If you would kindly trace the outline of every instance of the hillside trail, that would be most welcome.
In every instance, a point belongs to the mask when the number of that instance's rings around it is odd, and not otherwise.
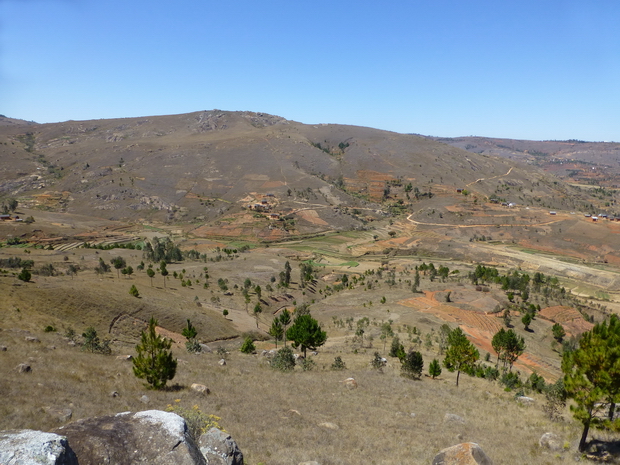
[[[490,180],[495,179],[501,177],[508,176],[511,172],[513,169],[513,167],[510,167],[508,171],[504,174],[502,174],[487,178],[480,178],[466,185],[466,187],[485,180]]]

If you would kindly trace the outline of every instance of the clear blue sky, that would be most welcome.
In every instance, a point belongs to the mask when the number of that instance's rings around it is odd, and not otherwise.
[[[426,0],[359,1],[202,0],[148,1],[138,0],[0,0],[0,115],[41,122],[158,115],[214,109],[266,112],[305,123],[334,123],[360,125],[401,132],[441,136],[473,135],[527,139],[620,140],[620,2],[616,0],[573,1],[527,0]]]

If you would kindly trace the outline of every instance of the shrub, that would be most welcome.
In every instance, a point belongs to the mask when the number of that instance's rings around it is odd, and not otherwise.
[[[129,294],[137,298],[140,296],[137,287],[134,285],[132,285],[129,291]]]
[[[292,371],[295,366],[295,360],[292,349],[289,347],[285,347],[278,350],[275,355],[270,362],[270,366],[275,369],[286,372],[287,371]]]
[[[25,268],[24,267],[17,277],[20,280],[24,282],[29,282],[31,278],[31,274],[30,271]]]
[[[228,351],[223,347],[218,347],[217,352],[216,350],[217,355],[221,357],[222,358],[226,358],[227,354],[228,356]]]
[[[378,353],[380,352],[375,352],[373,358],[370,363],[371,363],[371,367],[376,370],[382,372],[382,370],[386,363],[384,358]]]
[[[111,352],[111,348],[109,347],[110,341],[108,340],[101,341],[98,336],[96,330],[91,326],[86,329],[82,336],[84,338],[83,349],[89,351],[93,353],[100,353],[108,356]]]
[[[206,414],[199,409],[198,405],[194,405],[191,409],[185,408],[178,405],[168,405],[166,411],[175,413],[184,418],[190,435],[195,442],[197,442],[201,435],[207,432],[210,428],[214,427],[223,430],[219,423],[221,419],[220,417],[210,414]]]
[[[305,371],[310,371],[316,368],[316,364],[313,359],[309,358],[303,358],[301,362],[302,370]]]
[[[401,359],[405,356],[404,347],[400,342],[398,336],[395,336],[392,341],[390,350],[389,355],[392,357],[396,357],[400,359]]]
[[[340,356],[336,356],[333,363],[331,366],[331,369],[337,371],[341,371],[346,369],[346,365],[344,361],[342,360]]]
[[[413,379],[420,379],[423,369],[423,358],[420,352],[416,351],[410,350],[406,356],[401,360],[401,375],[408,378]]]
[[[195,339],[191,339],[187,341],[186,342],[186,348],[189,353],[200,353],[202,349],[200,343]]]
[[[505,372],[500,379],[500,383],[505,386],[506,390],[512,390],[517,389],[522,387],[522,383],[517,373],[509,372]]]
[[[256,349],[252,338],[248,336],[249,337],[246,337],[240,349],[241,352],[245,354],[250,354],[255,353]]]
[[[51,325],[49,325],[44,328],[44,332],[55,332],[57,331],[55,327]]]

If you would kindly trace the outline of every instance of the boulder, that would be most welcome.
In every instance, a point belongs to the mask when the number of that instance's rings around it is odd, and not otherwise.
[[[40,340],[37,338],[33,336],[26,336],[25,339],[26,342],[39,343],[40,343]]]
[[[77,459],[74,453],[69,446],[65,437],[56,434],[30,430],[18,430],[14,431],[6,431],[0,432],[0,463],[8,465],[78,465]]]
[[[207,465],[205,459],[190,436],[184,419],[174,413],[155,410],[134,413],[128,412],[115,415],[81,420],[69,424],[52,431],[66,437],[80,464],[116,464],[120,465],[142,463],[157,465]]]
[[[7,347],[5,346],[0,346],[0,351],[7,351]]]
[[[210,390],[208,389],[206,385],[195,383],[194,382],[191,386],[191,388],[192,390],[201,394],[206,394],[204,395],[210,394]]]
[[[17,364],[16,370],[20,373],[31,373],[32,371],[30,364],[22,363],[18,365]]]
[[[46,413],[52,417],[55,417],[58,421],[63,423],[69,421],[72,417],[72,410],[68,408],[44,407],[43,409]]]
[[[115,357],[117,358],[115,359],[119,360],[124,361],[131,361],[133,360],[133,356],[131,355],[119,355]]]
[[[518,402],[524,405],[529,405],[534,403],[535,401],[533,398],[525,396],[520,396],[516,397],[516,399]]]
[[[200,344],[201,350],[201,352],[210,353],[212,352],[212,350],[208,345],[204,344]]]
[[[450,422],[455,423],[459,423],[463,424],[465,423],[465,419],[455,414],[446,413],[444,417],[444,422],[446,423]]]
[[[560,451],[563,447],[563,442],[559,436],[553,433],[547,432],[541,436],[539,442],[539,446],[544,449],[547,449],[553,451]]]
[[[243,456],[236,443],[228,434],[214,427],[199,437],[198,444],[201,452],[206,460],[208,465],[243,465],[244,461]]]
[[[493,465],[493,463],[478,444],[469,442],[460,444],[444,449],[438,453],[432,461],[432,465]]]
[[[358,387],[356,380],[353,378],[348,378],[344,380],[343,383],[346,388],[350,390],[355,389]]]
[[[226,360],[224,359],[220,359],[218,363],[221,366],[225,366],[226,364]]]
[[[149,397],[146,395],[144,395],[140,397],[140,401],[145,404],[148,404],[150,401]]]
[[[317,426],[333,430],[338,430],[339,428],[340,427],[336,424],[331,422],[325,422],[321,423]]]

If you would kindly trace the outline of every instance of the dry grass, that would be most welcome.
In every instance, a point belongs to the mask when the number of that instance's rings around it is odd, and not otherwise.
[[[73,280],[68,277],[33,278],[33,283],[22,284],[12,277],[0,277],[0,345],[9,347],[0,355],[0,429],[27,428],[49,430],[62,424],[49,407],[72,410],[74,419],[177,405],[187,408],[197,405],[201,411],[221,417],[221,424],[237,440],[249,464],[287,464],[315,460],[322,464],[371,464],[429,463],[440,449],[464,441],[478,442],[497,464],[530,463],[552,463],[569,460],[575,452],[579,431],[567,412],[563,423],[550,423],[541,412],[543,397],[537,396],[534,405],[527,407],[516,403],[513,393],[506,393],[496,384],[462,375],[460,388],[454,387],[455,375],[444,372],[438,380],[411,381],[400,377],[399,366],[392,359],[382,374],[370,369],[369,363],[375,350],[385,353],[379,337],[379,323],[391,319],[403,342],[408,346],[405,325],[416,326],[424,339],[444,322],[437,312],[424,313],[398,303],[413,296],[404,283],[390,288],[379,279],[370,292],[359,287],[326,297],[291,289],[297,302],[317,300],[311,309],[329,334],[328,342],[315,359],[317,370],[284,374],[270,369],[264,356],[244,356],[237,351],[240,340],[227,338],[255,328],[255,320],[245,312],[240,292],[225,298],[215,284],[219,276],[229,277],[229,286],[241,285],[246,277],[264,286],[290,260],[295,271],[298,264],[282,249],[272,248],[245,254],[233,261],[208,263],[211,289],[181,287],[178,280],[170,279],[165,290],[161,276],[155,277],[153,288],[144,273],[136,273],[132,278],[98,277],[91,271],[82,272]],[[168,331],[179,332],[190,317],[202,340],[211,341],[212,353],[189,355],[179,343],[173,348],[180,359],[174,389],[158,392],[148,390],[132,374],[131,363],[114,356],[133,353],[137,331],[127,317],[114,331],[113,357],[87,353],[68,345],[62,334],[70,326],[80,334],[87,326],[94,325],[101,337],[109,337],[110,322],[121,312],[146,321],[152,313]],[[528,348],[557,375],[557,355],[550,349],[550,322],[538,318],[532,326],[535,332],[526,334]],[[374,348],[363,348],[352,338],[354,330],[335,326],[334,319],[369,317],[371,324],[364,337],[374,336]],[[134,267],[140,262],[134,251],[99,252],[81,249],[69,258],[92,267],[101,254],[107,262],[112,255],[123,254]],[[37,267],[49,260],[63,267],[62,254],[2,249],[0,254],[34,259]],[[537,445],[541,434],[552,431],[564,438],[569,448],[556,454],[546,454]],[[468,296],[465,284],[431,282],[423,278],[423,288],[438,291],[454,289],[453,297]],[[186,276],[197,279],[205,263],[198,262],[169,265],[170,272],[186,269]],[[222,344],[230,349],[228,365],[220,367],[215,349]],[[193,382],[207,385],[212,394],[203,397],[188,389]],[[428,350],[420,345],[427,366],[437,355],[436,340]],[[329,368],[338,354],[349,368],[343,372],[332,372]],[[358,380],[358,390],[346,390],[341,381],[350,376]],[[444,422],[446,412],[464,417],[465,424]],[[261,330],[267,325],[276,303],[261,314]],[[15,368],[20,363],[29,363],[34,371],[20,375]],[[134,299],[127,292],[131,284],[136,284],[143,299]],[[220,308],[207,303],[212,295],[222,296]],[[412,260],[398,260],[394,266],[417,264]],[[59,328],[57,333],[42,331],[48,324]],[[229,321],[222,318],[221,308],[230,309]],[[37,336],[41,342],[26,342],[27,335]],[[270,342],[259,342],[258,349],[271,348]],[[151,399],[147,405],[140,400],[145,393]],[[194,295],[205,305],[196,306]],[[360,268],[374,265],[367,261]]]
[[[570,449],[559,454],[566,460],[574,453],[578,432],[574,422],[550,423],[539,409],[544,399],[536,397],[535,406],[523,407],[494,383],[464,376],[458,389],[454,384],[454,375],[446,372],[437,380],[410,381],[399,376],[398,366],[392,362],[382,374],[369,368],[371,353],[341,356],[352,369],[337,373],[329,370],[335,354],[323,353],[316,357],[317,371],[284,374],[270,369],[264,357],[242,355],[231,346],[227,366],[217,365],[219,357],[215,352],[194,356],[175,348],[179,361],[178,374],[174,381],[178,388],[159,392],[147,390],[131,372],[131,363],[108,356],[84,353],[77,347],[70,347],[62,336],[56,333],[37,333],[40,343],[26,342],[24,331],[5,329],[0,333],[0,339],[9,349],[1,353],[0,394],[0,429],[21,428],[52,429],[60,424],[53,414],[43,413],[46,407],[71,408],[75,419],[130,410],[164,409],[171,403],[189,408],[196,404],[204,412],[219,415],[222,425],[237,440],[249,463],[286,464],[315,460],[323,464],[378,464],[429,463],[440,449],[464,441],[478,442],[497,464],[530,463],[554,463],[553,457],[540,451],[537,441],[544,432],[556,432],[570,444]],[[202,397],[187,388],[194,382],[206,384],[212,393]],[[360,386],[355,390],[346,390],[341,381],[353,376]],[[18,374],[14,367],[23,361],[31,364],[31,374]],[[465,418],[465,424],[444,422],[446,412]],[[116,346],[115,353],[133,353],[129,347]],[[139,400],[144,393],[151,399],[147,405]],[[339,429],[331,429],[323,423],[334,423]],[[113,391],[119,392],[119,397],[110,397]],[[432,359],[427,353],[426,364]]]

